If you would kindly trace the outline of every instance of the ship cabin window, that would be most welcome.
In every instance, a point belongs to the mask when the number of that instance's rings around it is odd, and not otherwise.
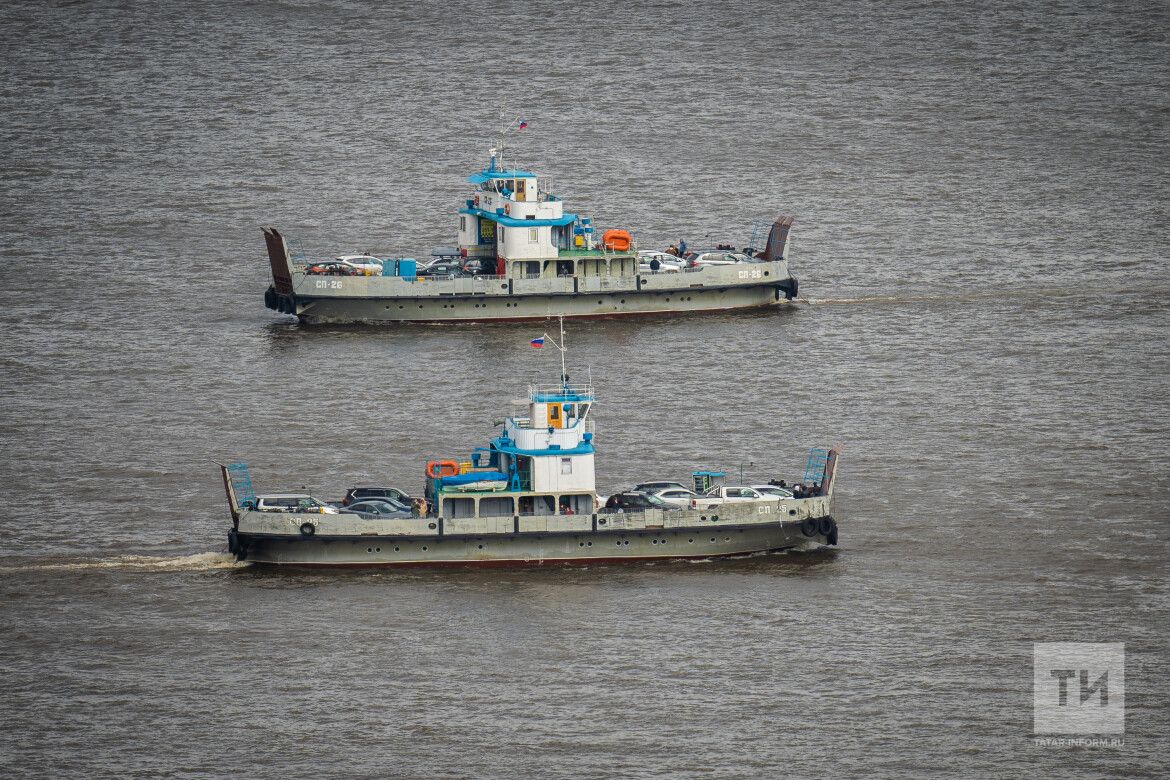
[[[498,236],[498,241],[503,242],[505,238],[505,233],[506,229],[502,224],[497,228]]]
[[[444,498],[442,516],[452,518],[470,517],[474,516],[474,499],[467,497],[462,498]]]
[[[538,228],[529,228],[529,244],[537,244],[539,239],[539,232]]]
[[[559,514],[567,515],[571,514],[582,515],[587,515],[593,512],[595,507],[594,499],[592,495],[561,495],[558,504]]]
[[[572,462],[572,458],[560,458],[561,474],[570,475],[573,473]]]
[[[515,514],[515,507],[513,498],[510,496],[499,496],[495,497],[484,497],[479,500],[479,517],[509,517]]]
[[[529,516],[551,515],[555,514],[554,508],[556,504],[553,496],[545,495],[540,495],[536,496],[521,496],[519,514]]]
[[[466,229],[466,216],[460,216],[460,231],[465,233]]]

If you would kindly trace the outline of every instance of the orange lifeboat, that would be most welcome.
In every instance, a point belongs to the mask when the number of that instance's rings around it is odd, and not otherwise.
[[[602,235],[602,243],[605,249],[622,252],[629,251],[632,245],[632,239],[629,231],[618,229],[611,229],[605,231]]]
[[[437,478],[457,475],[459,472],[459,464],[454,461],[429,461],[426,467],[426,476],[433,478]]]

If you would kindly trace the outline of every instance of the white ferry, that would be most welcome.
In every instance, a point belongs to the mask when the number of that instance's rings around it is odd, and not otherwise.
[[[771,226],[764,247],[736,251],[728,245],[689,254],[676,248],[679,268],[656,259],[640,264],[637,245],[627,229],[611,229],[596,235],[590,218],[565,211],[563,201],[545,188],[537,173],[501,167],[494,147],[487,167],[467,178],[473,190],[459,210],[458,244],[430,267],[413,258],[379,258],[344,255],[331,262],[292,255],[285,237],[274,228],[264,228],[273,281],[265,295],[267,307],[309,323],[338,322],[426,322],[530,320],[553,316],[588,317],[711,311],[768,307],[790,301],[798,294],[798,282],[789,272],[787,253],[793,218],[780,215]]]
[[[506,565],[610,562],[684,558],[714,558],[837,544],[839,527],[830,512],[840,448],[812,450],[802,481],[808,488],[799,495],[762,496],[758,499],[715,504],[707,500],[692,502],[689,508],[649,508],[639,511],[607,510],[598,500],[595,478],[596,431],[591,415],[597,399],[591,386],[570,384],[562,364],[561,382],[557,386],[529,388],[526,414],[506,418],[502,430],[486,446],[475,448],[467,459],[434,459],[425,465],[425,501],[420,499],[412,516],[373,517],[341,507],[336,513],[306,502],[264,512],[259,506],[243,463],[221,466],[232,519],[228,548],[241,560],[262,564],[308,566]],[[712,473],[695,472],[696,487]]]

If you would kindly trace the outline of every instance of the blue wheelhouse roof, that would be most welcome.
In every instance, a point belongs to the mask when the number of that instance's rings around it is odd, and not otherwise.
[[[550,219],[520,219],[475,208],[461,208],[460,213],[469,214],[494,221],[506,227],[528,227],[551,226],[561,226],[573,223],[577,218],[577,214],[563,214],[560,218]]]
[[[531,394],[531,400],[540,403],[571,402],[590,402],[595,400],[593,395],[572,392],[538,393]]]
[[[496,437],[491,443],[494,450],[508,454],[534,457],[591,454],[596,452],[591,442],[587,440],[571,448],[564,448],[550,447],[546,449],[519,449],[511,441],[501,437]]]
[[[497,170],[489,168],[468,177],[467,182],[474,184],[481,184],[492,180],[501,179],[532,178],[537,178],[537,174],[532,172],[523,171],[515,169],[511,170]]]

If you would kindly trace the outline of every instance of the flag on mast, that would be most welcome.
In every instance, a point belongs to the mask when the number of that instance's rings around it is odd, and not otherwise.
[[[530,341],[530,346],[534,348],[542,348],[544,345],[545,336],[540,336],[542,337],[535,338]]]
[[[519,124],[517,130],[521,130],[525,129],[528,125],[529,124],[527,120],[522,120]]]

